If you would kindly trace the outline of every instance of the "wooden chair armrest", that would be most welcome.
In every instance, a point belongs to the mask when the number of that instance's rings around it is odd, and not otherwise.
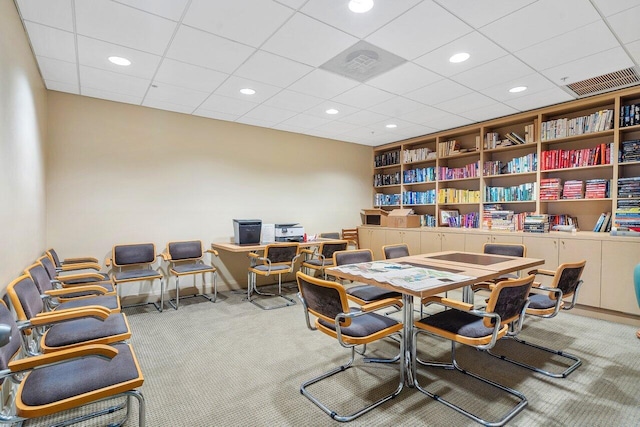
[[[402,301],[398,298],[387,298],[373,302],[360,306],[360,309],[365,312],[369,312],[378,310],[386,307],[402,305]]]
[[[8,364],[8,368],[12,373],[16,373],[24,371],[32,370],[40,366],[54,364],[74,359],[87,357],[91,356],[102,357],[110,360],[118,354],[118,350],[112,346],[100,344],[93,344],[91,345],[86,345],[69,349],[60,350],[53,352],[11,361]]]
[[[470,311],[474,309],[474,305],[460,301],[439,296],[430,296],[422,299],[422,304],[436,304],[448,307],[457,309],[463,311]]]
[[[54,323],[62,322],[85,317],[92,317],[101,320],[105,320],[110,314],[109,310],[104,307],[98,306],[89,306],[79,309],[70,309],[58,310],[50,312],[40,313],[30,319],[31,326],[41,326]]]
[[[104,264],[106,267],[110,267],[112,263],[112,262],[111,258],[107,257],[106,256],[104,263]]]
[[[301,251],[299,252],[307,254],[312,255],[315,253],[315,250],[307,249],[308,248],[303,248],[299,250]]]
[[[257,253],[253,252],[250,252],[246,255],[250,258],[252,258],[257,259],[261,257],[261,255]]]
[[[167,261],[171,261],[171,259],[172,259],[170,254],[166,252],[163,252],[157,255],[157,256],[162,258],[162,260]]]
[[[66,258],[61,262],[64,264],[68,264],[87,263],[91,263],[98,264],[99,262],[98,258],[92,257],[73,257],[71,258]]]
[[[89,269],[99,271],[101,270],[101,266],[99,264],[91,262],[78,262],[80,263],[76,263],[67,265],[63,264],[58,268],[62,271],[69,271]]]
[[[81,285],[59,289],[56,289],[45,291],[46,295],[54,297],[63,297],[70,294],[86,291],[96,295],[102,295],[106,294],[106,289],[103,287],[91,284],[92,285]]]
[[[484,290],[491,291],[495,284],[490,282],[479,282],[472,285],[471,288],[473,292]]]
[[[56,279],[64,284],[68,281],[80,279],[97,279],[101,281],[105,281],[104,277],[98,273],[90,272],[83,273],[79,273],[60,275],[57,276]]]
[[[205,253],[211,253],[215,255],[215,256],[219,256],[219,254],[217,250],[215,249],[209,249],[205,250]]]
[[[548,270],[542,269],[535,269],[528,272],[529,275],[538,275],[538,274],[542,275],[551,276],[551,277],[555,276],[555,271]]]

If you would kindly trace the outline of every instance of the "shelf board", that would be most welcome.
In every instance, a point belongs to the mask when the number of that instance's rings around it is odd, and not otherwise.
[[[611,168],[614,166],[611,164],[606,164],[602,165],[583,166],[579,167],[569,167],[565,168],[551,169],[541,170],[541,173],[558,172],[564,172],[580,170],[597,169],[607,168]]]
[[[510,151],[527,148],[532,147],[535,152],[537,145],[537,141],[535,142],[531,142],[523,144],[517,144],[506,146],[499,146],[495,148],[487,149],[482,149],[483,153],[493,153]]]
[[[640,161],[631,161],[629,162],[620,162],[619,161],[618,166],[629,166],[640,165]]]
[[[395,187],[399,187],[402,185],[400,184],[390,184],[392,185],[375,186],[374,185],[374,189],[390,188]]]
[[[480,203],[478,202],[460,202],[456,203],[449,202],[445,203],[438,203],[438,205],[442,206],[461,205],[477,205]]]
[[[484,204],[525,204],[534,203],[537,201],[535,200],[528,200],[524,201],[486,201],[482,203]]]
[[[595,138],[607,136],[614,136],[614,129],[610,129],[604,131],[585,133],[579,135],[575,135],[571,136],[558,138],[547,140],[540,140],[541,144],[556,144],[569,142],[578,141],[585,139]]]
[[[541,202],[546,203],[574,203],[579,202],[577,203],[584,202],[611,202],[613,198],[588,199],[584,198],[582,199],[569,199],[547,200],[540,200]]]
[[[425,204],[403,204],[403,207],[408,206],[416,207],[425,206],[435,206],[435,203],[429,203]]]
[[[421,182],[403,183],[404,186],[416,185],[433,184],[434,184],[438,181],[421,181]]]
[[[452,179],[447,179],[439,180],[437,181],[441,183],[454,182],[469,181],[473,180],[477,180],[481,177],[472,177],[468,178],[464,178]]]
[[[417,160],[419,161],[407,162],[406,162],[402,164],[408,166],[426,163],[435,163],[437,159],[435,158],[431,158],[433,159]]]
[[[513,177],[530,176],[534,176],[538,173],[535,171],[531,172],[527,172],[513,173],[502,174],[492,175],[485,175],[482,177],[487,178],[498,178]]]
[[[398,168],[402,165],[399,163],[397,164],[381,166],[374,166],[374,170],[381,170],[391,168]]]
[[[619,129],[620,131],[625,132],[635,131],[640,130],[640,124],[636,125],[630,126],[620,126]]]
[[[468,157],[481,154],[480,153],[479,149],[474,151],[452,154],[452,155],[437,157],[441,160],[457,159],[458,158]]]

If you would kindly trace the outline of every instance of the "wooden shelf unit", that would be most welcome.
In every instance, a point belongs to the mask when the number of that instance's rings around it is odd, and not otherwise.
[[[591,232],[602,212],[611,212],[614,217],[618,199],[617,178],[640,177],[640,161],[623,163],[618,160],[622,141],[640,139],[640,123],[632,126],[621,126],[621,107],[633,104],[640,105],[640,86],[617,91],[465,126],[374,148],[374,157],[398,150],[400,163],[392,167],[400,171],[401,185],[374,189],[374,193],[401,194],[412,192],[434,190],[436,195],[435,204],[404,204],[389,206],[375,206],[390,210],[399,207],[410,207],[419,215],[429,214],[438,218],[441,210],[457,209],[462,213],[478,212],[482,225],[483,205],[498,202],[516,213],[528,212],[545,213],[556,215],[565,214],[577,217],[581,230]],[[541,178],[560,178],[563,182],[567,180],[583,180],[598,178],[610,180],[609,197],[597,199],[561,200],[555,201],[539,200],[540,182]],[[610,162],[606,164],[594,164],[541,170],[542,152],[553,150],[574,151],[601,148],[610,145]],[[567,119],[567,124],[572,119],[603,113],[607,110],[613,110],[613,116],[610,128],[606,129],[602,125],[591,132],[541,140],[544,122]],[[485,187],[515,187],[528,183],[536,183],[535,201],[517,201],[493,202],[485,199]],[[438,195],[441,190],[449,189],[480,191],[479,203],[464,203],[438,202]],[[439,168],[460,168],[478,161],[478,178],[442,179],[438,174]],[[417,168],[435,168],[437,180],[424,182],[404,182],[404,172]],[[505,140],[507,134],[515,133],[527,141],[522,144],[494,146],[487,142],[487,135],[495,132],[500,140]],[[508,163],[521,165],[524,158],[535,161],[535,166],[518,173],[495,173],[495,168]],[[494,167],[493,173],[485,173],[484,167],[487,162]],[[379,168],[374,168],[374,173],[382,173]],[[433,154],[426,158],[427,150]]]

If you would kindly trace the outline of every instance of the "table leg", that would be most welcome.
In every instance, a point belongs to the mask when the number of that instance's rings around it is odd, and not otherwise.
[[[405,384],[409,387],[414,387],[414,378],[412,357],[413,343],[412,335],[413,331],[413,322],[414,296],[407,294],[403,294],[403,340],[404,344],[400,362],[401,363],[405,378]]]

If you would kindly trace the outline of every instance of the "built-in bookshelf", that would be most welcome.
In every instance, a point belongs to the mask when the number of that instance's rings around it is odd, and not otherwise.
[[[635,87],[462,127],[374,148],[374,206],[389,210],[399,207],[411,208],[423,219],[422,226],[461,226],[483,228],[495,220],[497,225],[507,216],[523,223],[526,214],[548,215],[551,225],[576,225],[583,231],[593,231],[602,216],[610,215],[610,226],[623,223],[629,217],[636,219],[640,208],[640,194],[628,194],[629,183],[635,186],[640,178],[640,87]],[[491,209],[499,203],[500,209]]]

